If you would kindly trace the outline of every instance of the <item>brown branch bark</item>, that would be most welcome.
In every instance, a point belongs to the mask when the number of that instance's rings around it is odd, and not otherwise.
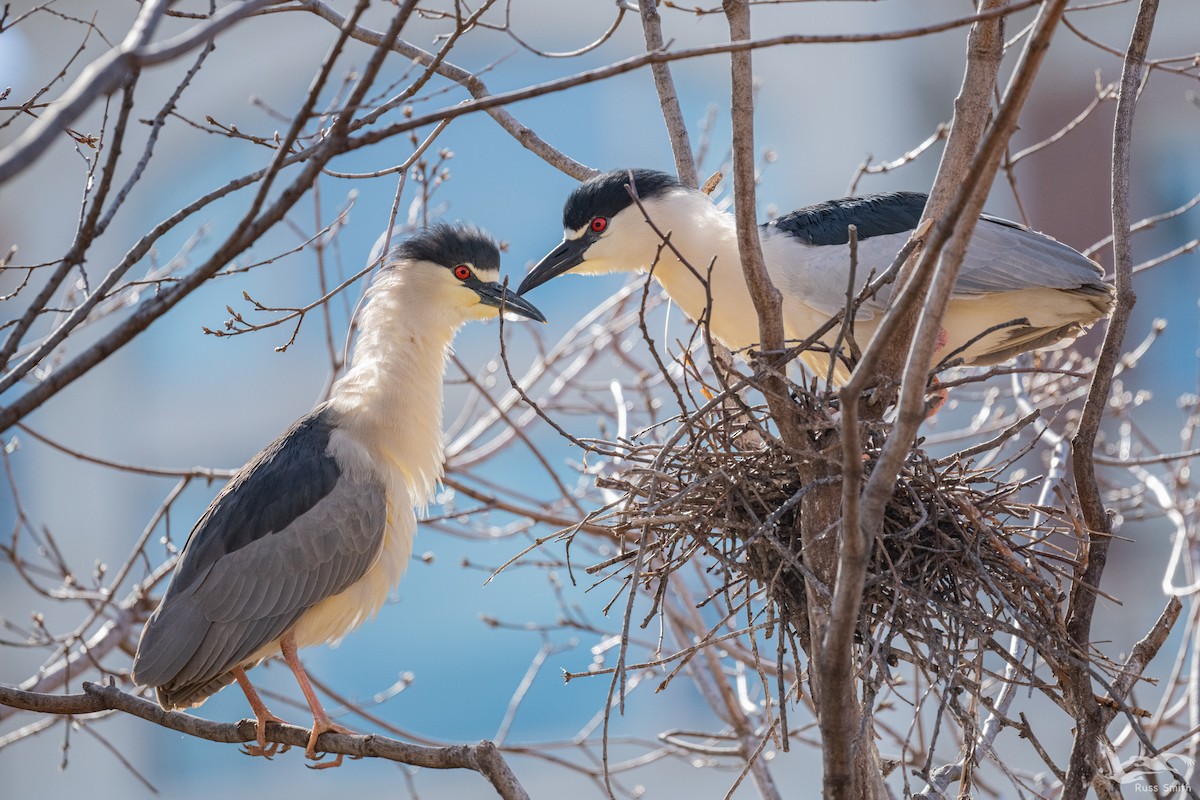
[[[1066,666],[1066,694],[1076,720],[1075,736],[1063,789],[1063,800],[1083,800],[1094,781],[1107,782],[1099,767],[1100,745],[1108,719],[1094,698],[1088,664],[1088,656],[1095,605],[1111,539],[1111,523],[1096,476],[1093,455],[1096,437],[1109,398],[1113,374],[1119,363],[1124,336],[1136,297],[1132,285],[1133,261],[1129,231],[1129,172],[1133,122],[1141,75],[1158,6],[1157,0],[1141,0],[1126,54],[1114,123],[1112,161],[1112,222],[1117,301],[1106,334],[1071,451],[1077,492],[1087,532],[1086,541],[1080,543],[1076,574],[1069,598],[1066,625],[1069,643],[1078,658]]]
[[[187,38],[187,48],[155,49],[148,44],[169,4],[162,0],[145,3],[124,41],[89,65],[61,98],[54,103],[9,146],[0,151],[0,184],[5,182],[33,164],[55,138],[94,103],[132,79],[141,68],[180,56],[189,49],[205,43],[237,19],[248,15],[264,6],[285,0],[254,0],[228,7],[208,21],[192,36]]]
[[[677,175],[680,181],[691,188],[698,188],[695,159],[669,65],[665,63],[655,63],[650,66],[676,164]],[[639,9],[648,53],[665,51],[661,27],[661,19],[655,1],[639,2]]]
[[[781,295],[767,273],[758,236],[755,178],[753,80],[751,50],[739,49],[730,53],[731,69],[731,115],[733,146],[733,184],[738,246],[744,274],[758,317],[761,353],[755,360],[756,369],[763,368],[763,391],[783,441],[789,448],[798,451],[803,443],[796,408],[789,396],[778,359],[784,348]],[[745,0],[726,0],[724,6],[729,25],[731,42],[749,41],[751,37],[749,5]]]
[[[979,20],[1003,17],[1037,4],[1042,0],[1023,0],[992,12],[987,12],[932,25],[884,33],[819,35],[790,34],[755,40],[734,41],[671,52],[656,52],[639,55],[599,68],[535,85],[450,106],[367,132],[353,138],[353,147],[366,146],[402,133],[449,119],[532,98],[539,97],[617,76],[654,64],[782,46],[808,44],[845,44],[892,41],[927,35],[970,25]]]
[[[868,407],[862,404],[863,393],[880,375],[897,375],[924,306],[914,300],[924,295],[932,281],[938,245],[930,245],[918,259],[912,259],[901,279],[906,288],[890,314],[891,328],[876,335],[848,384],[841,389],[843,478],[841,535],[832,603],[817,653],[821,683],[820,699],[826,797],[864,796],[879,779],[872,772],[862,750],[873,749],[873,741],[861,736],[864,710],[857,699],[853,647],[870,549],[901,465],[923,414],[902,418],[889,439],[890,459],[878,463],[866,488],[862,488],[862,447],[859,428],[859,411],[876,420],[884,404]],[[992,90],[1003,53],[1003,18],[991,18],[975,23],[968,42],[966,72],[955,107],[953,128],[924,218],[935,219],[949,206],[951,196],[972,164],[988,120]],[[924,369],[933,355],[917,353],[909,361],[920,365],[920,388],[924,389]],[[935,326],[940,324],[940,317],[948,297],[948,291],[932,309]],[[953,272],[937,279],[949,287],[954,279]],[[917,379],[916,369],[905,369],[905,378]],[[994,0],[983,8],[992,11],[1000,4]],[[919,340],[910,349],[920,351]],[[935,337],[925,334],[930,345]]]
[[[234,723],[218,723],[180,712],[164,710],[154,703],[121,691],[116,687],[84,682],[82,694],[58,695],[24,691],[0,684],[0,704],[13,708],[44,714],[73,716],[118,711],[193,737],[221,743],[246,743],[256,740],[256,722],[250,718]],[[500,796],[508,800],[528,800],[527,794],[495,745],[487,740],[474,745],[460,745],[434,748],[415,745],[372,734],[365,735],[325,733],[319,738],[319,750],[329,754],[340,754],[358,758],[373,757],[430,769],[469,769],[480,773],[490,782]],[[272,722],[265,727],[268,741],[301,748],[307,746],[310,730],[301,727]]]
[[[374,80],[389,48],[376,48],[355,89],[331,126],[326,137],[310,153],[301,170],[273,203],[263,208],[275,178],[290,160],[288,155],[302,128],[308,121],[336,60],[349,37],[348,31],[343,28],[310,86],[304,105],[294,118],[271,163],[263,173],[255,197],[240,223],[234,227],[234,234],[198,268],[142,305],[109,333],[0,411],[0,432],[6,429],[130,341],[255,242],[268,230],[281,220],[290,208],[306,194],[326,164],[347,149],[347,130],[354,112]],[[393,18],[387,34],[394,39],[416,6],[416,0],[408,0]],[[365,7],[365,3],[360,3],[348,23],[352,26]]]
[[[1119,674],[1110,687],[1109,696],[1117,703],[1124,703],[1141,677],[1145,669],[1158,653],[1174,626],[1182,610],[1182,602],[1176,597],[1171,597],[1158,619],[1145,636],[1134,645]],[[1101,721],[1105,726],[1115,718],[1118,712],[1118,706],[1114,706],[1101,708]]]

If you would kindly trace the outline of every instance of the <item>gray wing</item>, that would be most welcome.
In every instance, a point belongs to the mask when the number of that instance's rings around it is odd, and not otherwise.
[[[1036,232],[1018,224],[984,214],[977,225],[955,285],[955,294],[962,296],[1036,288],[1072,290],[1090,287],[1107,292],[1099,265],[1074,249],[1044,234]]]
[[[831,314],[844,307],[849,269],[846,224],[859,226],[858,266],[853,292],[860,291],[871,273],[877,276],[887,269],[905,242],[924,208],[924,196],[912,192],[827,202],[799,210],[763,226],[761,240],[774,283],[788,295],[821,312]],[[954,297],[967,298],[985,294],[1035,288],[1078,290],[1104,297],[1109,295],[1100,267],[1082,254],[1048,236],[990,215],[981,215],[954,287]],[[884,308],[895,285],[887,287],[860,308],[859,317],[869,319]]]
[[[229,681],[226,673],[287,630],[309,607],[340,592],[362,577],[378,555],[386,523],[386,492],[381,482],[348,477],[328,450],[332,427],[327,410],[319,409],[301,420],[247,464],[218,496],[194,528],[161,605],[146,625],[134,662],[134,680],[142,685],[159,687],[159,699],[171,708],[194,704]]]

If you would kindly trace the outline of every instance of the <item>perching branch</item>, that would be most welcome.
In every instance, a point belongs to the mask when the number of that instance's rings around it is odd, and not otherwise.
[[[82,694],[59,695],[24,691],[0,684],[0,704],[13,708],[45,714],[74,716],[118,711],[193,737],[221,743],[248,743],[256,740],[256,721],[249,718],[236,723],[217,723],[177,711],[165,711],[154,703],[121,691],[115,686],[103,686],[84,681]],[[323,733],[319,741],[321,752],[358,758],[379,758],[429,769],[468,769],[481,773],[504,800],[525,800],[529,797],[493,742],[433,748],[410,744],[374,734],[359,735]],[[267,741],[303,748],[307,745],[310,731],[301,727],[271,722],[266,725]]]

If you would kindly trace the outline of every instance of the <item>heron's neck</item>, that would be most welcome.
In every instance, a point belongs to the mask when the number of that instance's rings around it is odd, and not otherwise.
[[[746,313],[755,314],[740,265],[735,218],[715,206],[707,196],[700,192],[672,193],[666,201],[646,205],[648,214],[660,230],[671,233],[670,240],[678,255],[669,247],[664,249],[653,274],[674,302],[693,320],[699,320],[712,298],[712,332],[729,347],[736,349],[750,345],[752,341],[739,341],[735,334],[746,326],[737,324],[737,318]],[[659,242],[656,236],[644,264],[651,264]],[[696,273],[709,281],[709,292],[697,277]]]
[[[368,302],[359,319],[359,334],[349,370],[333,385],[328,406],[339,415],[339,425],[349,431],[381,461],[402,472],[415,505],[422,505],[431,495],[443,469],[443,372],[453,336],[459,326],[406,296],[399,278],[381,273],[368,294]]]

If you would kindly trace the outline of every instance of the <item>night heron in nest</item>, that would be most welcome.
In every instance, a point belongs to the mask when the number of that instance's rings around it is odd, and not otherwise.
[[[347,732],[325,713],[296,654],[299,648],[336,641],[376,614],[404,572],[411,555],[417,523],[414,508],[427,504],[443,471],[443,370],[455,332],[466,322],[494,317],[503,310],[543,322],[540,311],[499,284],[499,251],[493,239],[475,227],[461,224],[433,226],[403,241],[388,254],[369,289],[351,365],[322,402],[244,466],[214,500],[190,534],[163,599],[145,626],[133,664],[133,681],[154,689],[163,709],[191,708],[235,680],[243,689],[257,718],[257,744],[246,747],[252,755],[272,756],[279,745],[266,743],[265,724],[275,720],[248,680],[246,670],[280,653],[300,685],[315,719],[305,755],[316,761],[318,740],[323,731]]]
[[[568,198],[563,211],[564,240],[528,273],[518,290],[522,294],[563,273],[595,274],[619,271],[650,271],[672,300],[694,321],[702,318],[711,296],[710,329],[715,338],[734,351],[759,343],[758,318],[741,268],[734,217],[718,208],[706,193],[683,186],[674,177],[653,170],[629,169],[604,173],[579,185]],[[955,284],[931,368],[949,355],[969,365],[989,365],[1074,337],[1110,312],[1114,295],[1096,262],[1052,238],[1015,223],[984,215],[979,219]],[[846,305],[850,268],[847,225],[857,226],[858,258],[853,291],[860,291],[869,277],[882,275],[918,224],[927,199],[922,193],[897,192],[834,200],[799,209],[760,226],[759,235],[765,263],[773,284],[780,291],[786,339],[804,341]],[[854,323],[854,339],[864,347],[875,333],[891,295],[890,285],[860,305]],[[805,352],[800,358],[820,376],[826,376],[830,365],[827,353]],[[836,385],[848,380],[849,368],[838,358],[832,375]],[[832,347],[838,332],[836,326],[822,340]],[[654,228],[670,236],[667,247]],[[630,188],[637,194],[642,208],[632,199]]]

